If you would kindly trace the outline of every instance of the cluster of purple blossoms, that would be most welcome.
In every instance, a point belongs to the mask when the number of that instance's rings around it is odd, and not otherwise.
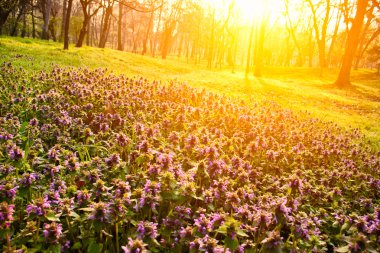
[[[32,215],[33,214],[38,216],[42,216],[46,215],[46,212],[50,209],[51,205],[49,204],[51,204],[47,197],[39,197],[41,198],[34,199],[32,202],[32,204],[28,204],[26,208],[26,211],[28,215]]]
[[[21,159],[24,158],[24,151],[19,147],[15,145],[10,145],[12,146],[7,147],[8,153],[8,155],[11,160],[15,160],[16,161]]]
[[[13,183],[10,182],[5,184],[0,184],[0,196],[2,195],[4,197],[8,200],[12,200],[12,202],[15,198],[17,193],[17,189],[20,187],[18,186]]]
[[[1,229],[5,229],[9,228],[12,221],[14,220],[13,215],[15,211],[15,205],[6,203],[7,202],[2,202],[0,205],[0,227]]]
[[[89,216],[88,217],[89,220],[92,220],[100,222],[105,224],[110,222],[110,215],[111,213],[109,209],[109,203],[99,202],[98,203],[94,203],[90,206],[93,210]]]
[[[149,252],[146,248],[147,245],[142,241],[143,240],[137,239],[133,240],[132,238],[128,238],[128,243],[126,246],[122,246],[122,251],[123,249],[124,253],[145,253]]]
[[[146,237],[150,237],[150,238],[154,239],[158,236],[157,229],[157,223],[155,223],[147,221],[140,221],[137,225],[137,229],[136,229],[139,234],[138,238],[142,239]]]
[[[62,236],[63,232],[62,231],[62,224],[56,223],[57,222],[55,222],[49,223],[45,223],[43,226],[43,230],[44,238],[47,243],[56,244],[57,244]]]

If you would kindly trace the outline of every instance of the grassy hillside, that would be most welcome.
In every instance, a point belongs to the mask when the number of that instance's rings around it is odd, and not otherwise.
[[[102,49],[87,47],[79,48],[71,47],[69,51],[64,51],[61,44],[52,42],[29,39],[2,37],[0,41],[0,62],[11,62],[16,66],[22,67],[29,71],[50,70],[54,65],[93,68],[106,67],[113,72],[153,79],[161,80],[165,82],[174,79],[185,82],[189,85],[244,98],[264,99],[273,100],[285,107],[297,111],[308,111],[311,115],[327,121],[332,121],[345,128],[353,127],[361,130],[376,149],[380,149],[380,76],[368,70],[354,71],[352,80],[354,85],[350,90],[338,90],[330,86],[337,74],[337,70],[327,70],[323,78],[319,77],[318,70],[303,68],[293,68],[267,67],[264,72],[264,77],[244,79],[243,70],[232,74],[230,70],[208,70],[201,65],[188,64],[182,59],[173,58],[165,60],[107,49]]]
[[[380,252],[380,153],[365,144],[358,130],[348,131],[326,120],[332,120],[343,126],[350,124],[360,127],[378,141],[378,120],[377,107],[378,88],[375,81],[360,81],[366,73],[357,73],[355,89],[343,91],[327,88],[335,73],[326,73],[326,79],[318,79],[312,70],[267,68],[266,78],[245,81],[241,73],[231,74],[226,70],[210,71],[173,60],[164,61],[115,51],[88,48],[62,51],[59,44],[5,38],[1,40],[0,81],[0,228],[0,252],[83,252],[100,253],[141,252]],[[59,66],[108,67],[121,75],[108,74],[104,69],[64,68]],[[162,80],[179,79],[166,86],[131,74]],[[310,118],[305,109],[322,119]]]

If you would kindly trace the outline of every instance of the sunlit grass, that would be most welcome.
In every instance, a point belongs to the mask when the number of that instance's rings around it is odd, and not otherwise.
[[[265,67],[263,78],[251,77],[246,81],[243,71],[238,67],[234,74],[229,68],[208,70],[202,65],[187,64],[185,59],[178,59],[174,57],[166,60],[108,49],[101,49],[89,47],[77,48],[71,46],[69,51],[63,51],[61,43],[48,42],[39,40],[3,37],[0,40],[0,61],[10,61],[16,66],[22,67],[29,71],[50,70],[53,65],[95,68],[107,68],[115,73],[136,76],[141,76],[148,79],[156,79],[165,82],[174,79],[185,82],[189,85],[244,98],[266,99],[273,100],[285,107],[295,111],[308,112],[313,116],[327,121],[331,121],[345,128],[359,128],[376,149],[380,150],[380,77],[372,71],[365,70],[353,71],[352,78],[354,86],[349,90],[339,90],[330,86],[337,74],[337,70],[325,70],[323,77],[319,77],[319,69],[301,68]]]

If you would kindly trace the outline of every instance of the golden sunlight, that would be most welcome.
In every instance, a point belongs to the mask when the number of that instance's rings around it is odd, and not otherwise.
[[[233,3],[240,16],[240,21],[245,23],[250,22],[253,20],[259,20],[262,18],[268,18],[271,24],[280,19],[282,15],[284,7],[283,4],[279,4],[279,1],[273,0],[207,0],[216,8],[221,8],[225,9],[227,5],[229,6]]]
[[[260,0],[236,0],[236,6],[241,14],[241,18],[245,21],[257,20],[269,14],[269,8],[267,8],[271,5],[268,3],[272,1]]]

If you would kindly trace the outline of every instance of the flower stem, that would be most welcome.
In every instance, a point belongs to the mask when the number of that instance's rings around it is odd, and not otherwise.
[[[119,253],[119,247],[120,249],[119,244],[118,227],[118,222],[116,222],[115,225],[115,229],[116,243],[116,252]]]

